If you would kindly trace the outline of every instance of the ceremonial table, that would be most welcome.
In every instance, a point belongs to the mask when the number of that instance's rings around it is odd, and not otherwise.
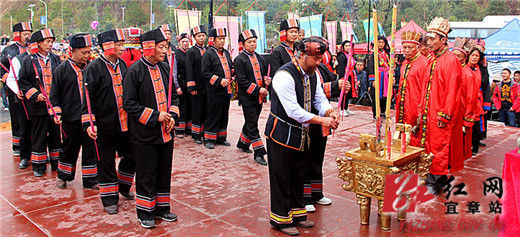
[[[360,147],[346,152],[344,157],[338,157],[336,159],[339,171],[339,177],[346,182],[343,186],[343,190],[355,192],[358,200],[357,202],[360,206],[360,214],[361,224],[365,225],[369,225],[371,199],[374,198],[378,200],[378,213],[381,217],[381,230],[390,230],[390,213],[386,213],[382,212],[384,200],[384,195],[386,175],[412,171],[422,177],[426,176],[429,171],[432,159],[432,155],[426,155],[424,149],[407,145],[404,153],[401,152],[401,142],[397,140],[392,141],[392,151],[390,157],[382,155],[376,156],[377,145],[375,136],[366,134],[360,134]],[[398,213],[398,220],[404,221],[406,217],[406,212],[402,211]]]

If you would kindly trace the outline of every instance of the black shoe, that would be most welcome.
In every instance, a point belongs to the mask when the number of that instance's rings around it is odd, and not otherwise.
[[[265,160],[263,156],[255,156],[254,158],[255,162],[263,166],[267,166],[267,162]]]
[[[35,171],[33,172],[35,177],[42,177],[44,175],[44,171]]]
[[[118,212],[118,206],[116,205],[112,205],[104,207],[105,211],[109,214],[117,214]]]
[[[120,194],[124,197],[129,200],[134,200],[135,198],[135,194],[132,192],[130,191],[127,193],[120,192]]]
[[[202,142],[203,144],[202,139],[194,139],[194,142],[197,144],[202,144]]]
[[[24,169],[28,168],[29,164],[29,161],[25,159],[22,159],[19,164],[19,168],[22,169]]]
[[[214,149],[215,148],[215,144],[212,142],[206,142],[205,145],[206,148],[210,149]]]
[[[481,142],[483,141],[479,141],[479,146],[481,146],[486,147],[487,145],[488,144]]]
[[[162,219],[166,221],[173,222],[177,220],[177,215],[168,212],[168,213],[163,214],[159,215],[156,215],[156,218],[158,218]]]
[[[217,142],[218,145],[228,146],[232,146],[231,145],[228,141],[224,141],[222,142]]]
[[[155,228],[156,227],[155,222],[155,220],[144,220],[138,219],[142,227],[143,227],[147,229]]]
[[[63,180],[58,178],[57,181],[57,187],[61,189],[66,188],[67,184],[66,185],[66,181]]]
[[[237,148],[242,151],[249,154],[252,153],[252,150],[248,149],[250,148],[241,147],[243,146],[239,144],[241,143],[237,144]]]
[[[20,156],[20,150],[14,150],[13,152],[13,156]]]

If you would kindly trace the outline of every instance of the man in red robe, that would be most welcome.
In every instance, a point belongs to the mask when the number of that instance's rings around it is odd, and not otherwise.
[[[399,81],[399,91],[396,96],[396,110],[397,122],[414,126],[418,126],[418,109],[422,99],[422,93],[423,85],[427,83],[428,77],[428,59],[419,52],[419,41],[421,37],[421,33],[408,31],[402,34],[402,39],[403,51],[406,59],[401,66],[401,77]],[[420,146],[420,133],[418,132],[410,136],[410,145],[418,147]]]
[[[434,54],[429,61],[428,81],[421,105],[422,112],[421,139],[421,146],[426,148],[427,152],[434,155],[426,183],[430,193],[437,194],[441,191],[447,179],[446,174],[450,171],[455,171],[463,169],[463,135],[462,131],[463,121],[463,111],[461,103],[461,87],[462,81],[460,63],[452,52],[448,50],[447,43],[447,36],[450,31],[450,27],[448,21],[442,18],[435,18],[430,24],[426,35],[428,46]]]

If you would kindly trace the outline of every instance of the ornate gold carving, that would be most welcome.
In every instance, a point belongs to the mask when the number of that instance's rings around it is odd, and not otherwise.
[[[370,210],[371,198],[361,195],[357,194],[356,196],[358,200],[357,199],[357,204],[360,205],[360,220],[361,224],[366,225],[370,224],[369,223],[370,215]]]
[[[357,192],[361,192],[369,194],[376,196],[383,196],[384,190],[384,184],[385,170],[381,168],[372,167],[366,166],[359,166],[355,165],[355,178],[357,182]]]
[[[417,169],[417,163],[416,161],[412,161],[412,162],[405,164],[404,165],[399,167],[400,172],[404,172],[413,171],[415,172]]]
[[[354,187],[354,183],[352,171],[352,160],[348,158],[337,157],[336,160],[338,166],[339,172],[339,176],[343,181],[347,182],[347,184],[343,184],[343,189],[347,191],[352,191],[353,187]]]
[[[363,150],[367,150],[367,148],[371,148],[369,149],[373,152],[377,151],[376,150],[376,138],[374,135],[366,134],[360,134],[359,145],[360,143],[360,148]]]
[[[426,177],[430,170],[430,168],[432,161],[434,155],[431,153],[427,155],[424,152],[423,155],[422,153],[418,162],[417,174],[421,177]]]
[[[407,133],[411,132],[412,126],[407,124],[397,123],[395,126],[395,131],[403,132],[407,132]]]

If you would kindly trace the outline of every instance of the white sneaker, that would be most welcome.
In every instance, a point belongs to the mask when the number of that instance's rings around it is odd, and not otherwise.
[[[341,112],[341,116],[348,117],[349,115],[347,111],[343,110]]]
[[[348,115],[355,115],[355,112],[354,112],[349,109],[346,110],[346,111]]]
[[[314,206],[315,205],[310,204],[309,205],[305,205],[306,211],[309,212],[315,212],[316,210]]]
[[[314,202],[321,205],[328,205],[332,204],[332,200],[330,198],[324,197],[318,201]]]

